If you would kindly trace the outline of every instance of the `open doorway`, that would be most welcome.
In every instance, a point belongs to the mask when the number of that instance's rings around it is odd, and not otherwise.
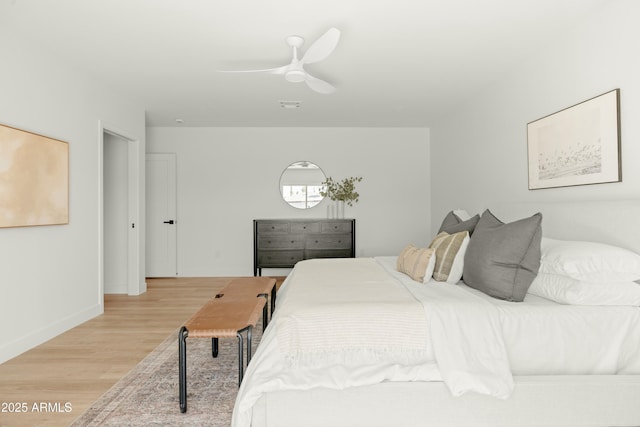
[[[140,145],[138,140],[122,133],[109,126],[101,124],[101,171],[100,176],[102,193],[101,198],[101,213],[100,228],[101,238],[100,275],[102,294],[119,294],[138,295],[147,289],[143,280],[141,284],[140,245],[141,236],[140,209],[140,188],[139,184],[140,168],[139,164],[140,154]]]

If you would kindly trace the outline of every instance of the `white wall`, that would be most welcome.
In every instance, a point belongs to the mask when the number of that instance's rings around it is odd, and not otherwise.
[[[426,244],[430,236],[429,201],[430,197],[429,144],[429,129],[416,128],[179,128],[147,128],[147,152],[173,152],[177,154],[178,216],[178,274],[182,276],[253,275],[253,247],[252,220],[256,218],[327,218],[327,200],[307,211],[292,208],[283,201],[279,192],[279,176],[289,164],[296,161],[311,161],[320,166],[327,176],[339,179],[351,176],[362,176],[364,180],[357,185],[361,202],[346,209],[346,216],[356,218],[356,243],[357,257],[398,253],[407,243]],[[264,274],[277,274],[266,269]]]
[[[0,50],[3,56],[0,71],[0,123],[67,141],[70,149],[70,212],[68,225],[0,229],[0,323],[2,327],[0,338],[0,362],[7,360],[103,312],[100,264],[101,248],[100,236],[101,156],[99,142],[102,136],[99,121],[118,127],[139,138],[144,153],[145,120],[143,107],[129,102],[115,91],[72,66],[66,61],[13,36],[0,27]],[[141,158],[143,175],[145,160]]]
[[[539,51],[529,53],[527,61],[517,63],[483,90],[472,96],[469,102],[436,123],[431,127],[432,177],[432,226],[437,227],[447,211],[453,208],[462,207],[473,213],[489,208],[505,221],[540,211],[544,214],[543,233],[561,238],[590,238],[599,239],[621,220],[615,209],[629,209],[640,201],[640,170],[637,166],[640,152],[640,57],[638,53],[640,1],[608,1],[584,22],[555,36]],[[617,183],[528,191],[526,124],[530,122],[615,88],[621,89],[622,183]],[[640,250],[637,234],[635,238],[627,237],[626,246]]]

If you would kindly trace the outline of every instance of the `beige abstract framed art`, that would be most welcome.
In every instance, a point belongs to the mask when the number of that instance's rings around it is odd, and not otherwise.
[[[69,144],[63,141],[0,124],[0,227],[14,227],[69,224]]]
[[[529,190],[615,182],[621,182],[620,90],[615,89],[527,124]]]

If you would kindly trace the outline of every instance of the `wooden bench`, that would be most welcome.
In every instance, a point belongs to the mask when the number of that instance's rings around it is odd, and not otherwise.
[[[238,337],[238,356],[239,386],[242,381],[244,372],[243,351],[244,346],[242,333],[246,331],[247,339],[247,365],[251,358],[252,330],[256,325],[262,311],[263,318],[263,330],[268,322],[267,298],[271,292],[271,310],[273,311],[275,298],[276,284],[275,279],[264,277],[243,277],[234,279],[212,298],[181,327],[179,334],[179,388],[180,408],[181,412],[186,412],[187,406],[187,373],[186,360],[187,356],[186,343],[187,337],[194,338],[212,338],[212,357],[218,357],[218,338]]]

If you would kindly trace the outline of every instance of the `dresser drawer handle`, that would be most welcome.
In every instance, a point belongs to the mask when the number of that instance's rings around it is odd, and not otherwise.
[[[290,244],[291,242],[292,244],[296,241],[292,240],[291,240]]]
[[[318,240],[315,240],[316,245],[318,242],[319,244]]]

